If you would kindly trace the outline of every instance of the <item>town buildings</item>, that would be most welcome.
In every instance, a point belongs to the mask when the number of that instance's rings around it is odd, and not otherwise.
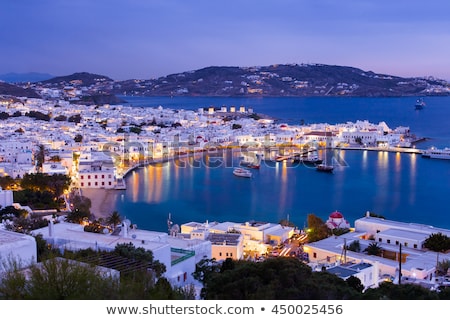
[[[333,236],[317,242],[305,244],[304,250],[308,255],[311,265],[315,268],[328,268],[350,263],[355,264],[367,263],[375,267],[371,277],[371,282],[364,282],[366,287],[377,286],[380,281],[392,278],[397,284],[404,278],[418,282],[439,284],[435,278],[437,263],[441,261],[450,260],[450,253],[437,253],[424,248],[423,244],[430,235],[440,233],[450,237],[450,230],[412,223],[407,223],[372,217],[368,214],[364,217],[356,220],[354,230],[340,236]],[[373,243],[377,243],[381,249],[381,255],[369,255],[364,251]],[[350,251],[351,247],[359,247]]]

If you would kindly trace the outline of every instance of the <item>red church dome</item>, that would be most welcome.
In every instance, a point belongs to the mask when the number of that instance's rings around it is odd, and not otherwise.
[[[336,211],[330,214],[330,218],[336,219],[339,218],[343,218],[343,216],[340,212]]]

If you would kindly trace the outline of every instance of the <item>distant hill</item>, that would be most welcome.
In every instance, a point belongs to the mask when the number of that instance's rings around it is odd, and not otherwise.
[[[41,88],[65,90],[75,89],[81,93],[76,101],[87,103],[122,103],[115,95],[156,96],[222,96],[227,97],[240,96],[244,97],[285,96],[301,97],[314,96],[348,96],[371,97],[437,95],[450,95],[450,84],[444,80],[437,79],[432,77],[417,77],[407,78],[391,75],[381,74],[352,67],[320,64],[278,64],[269,66],[243,67],[212,66],[196,70],[173,74],[154,79],[143,80],[133,79],[122,81],[116,81],[106,76],[84,72],[80,72],[65,76],[60,76],[38,82],[32,84],[39,93]],[[23,88],[28,88],[28,84],[22,84]]]
[[[55,76],[45,73],[29,72],[31,73],[13,73],[1,74],[0,76],[0,80],[10,83],[35,82],[37,82],[46,80],[54,77]]]
[[[54,77],[47,80],[41,82],[47,84],[60,84],[69,85],[71,84],[79,86],[89,86],[101,83],[109,82],[113,82],[113,80],[106,76],[84,72],[75,73],[70,75]]]
[[[132,80],[115,82],[113,93],[117,94],[151,96],[397,96],[435,94],[449,94],[449,86],[446,81],[430,78],[404,78],[396,76],[380,74],[351,67],[317,64],[281,64],[277,65],[254,67],[226,67],[214,66],[192,71],[175,74],[150,80]]]
[[[25,88],[11,84],[4,82],[0,82],[0,95],[5,95],[10,96],[21,97],[36,98],[40,98],[40,95],[36,93],[37,92],[30,88]]]

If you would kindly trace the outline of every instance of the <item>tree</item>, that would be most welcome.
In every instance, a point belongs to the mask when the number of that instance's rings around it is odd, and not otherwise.
[[[434,233],[429,236],[429,237],[425,239],[423,246],[426,248],[431,250],[437,253],[436,268],[436,273],[439,273],[439,253],[443,253],[450,249],[450,238],[439,231],[438,233]]]
[[[382,252],[382,249],[377,242],[371,242],[368,247],[364,250],[365,253],[366,251],[368,255],[371,255],[380,256]]]
[[[328,237],[329,235],[329,230],[327,226],[323,220],[319,217],[313,214],[308,214],[307,219],[307,226],[308,242],[312,242],[324,239]]]
[[[353,288],[354,289],[358,292],[362,293],[364,289],[364,285],[362,284],[360,279],[354,276],[351,276],[345,280],[349,287]]]
[[[122,218],[118,211],[113,211],[107,218],[107,223],[109,223],[113,228],[115,230],[117,226],[118,225],[122,222]]]
[[[438,233],[434,233],[429,236],[424,242],[424,247],[433,251],[442,253],[448,250],[450,250],[450,238],[442,233],[440,232]]]
[[[38,150],[35,157],[36,163],[37,168],[39,172],[42,172],[42,168],[43,164],[45,161],[46,150],[44,145],[41,144],[38,146]]]
[[[361,248],[360,249],[360,244],[359,240],[357,240],[353,241],[350,245],[348,245],[346,249],[350,251],[356,252],[360,252]]]

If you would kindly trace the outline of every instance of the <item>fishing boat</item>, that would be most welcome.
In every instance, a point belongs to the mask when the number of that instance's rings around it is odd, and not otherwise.
[[[251,178],[252,176],[252,172],[249,170],[242,168],[239,167],[234,169],[233,172],[234,175],[240,177]]]

